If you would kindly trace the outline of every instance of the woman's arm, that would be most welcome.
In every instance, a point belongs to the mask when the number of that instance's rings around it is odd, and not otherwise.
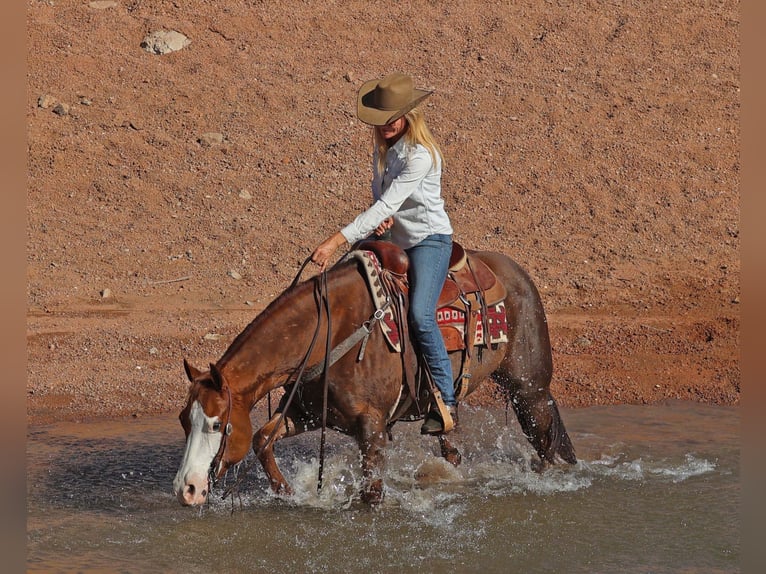
[[[338,247],[346,243],[346,239],[341,232],[337,232],[320,244],[313,252],[311,258],[312,261],[320,266],[320,271],[324,270],[329,260]]]

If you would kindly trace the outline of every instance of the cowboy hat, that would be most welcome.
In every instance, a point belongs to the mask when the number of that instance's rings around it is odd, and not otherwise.
[[[414,89],[411,76],[399,73],[392,73],[381,79],[371,80],[364,83],[358,92],[357,109],[357,115],[360,120],[365,123],[378,126],[387,124],[396,120],[417,106],[423,100],[430,95],[433,91]]]

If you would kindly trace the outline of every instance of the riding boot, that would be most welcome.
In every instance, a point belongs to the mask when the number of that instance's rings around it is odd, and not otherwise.
[[[444,434],[451,431],[456,427],[458,422],[457,409],[455,405],[445,405],[443,415],[437,407],[432,407],[424,423],[421,427],[421,434]],[[449,418],[445,426],[445,420],[448,416]]]

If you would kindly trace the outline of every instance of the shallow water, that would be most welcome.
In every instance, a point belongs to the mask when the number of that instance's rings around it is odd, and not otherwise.
[[[618,406],[564,409],[562,413],[580,461],[576,466],[561,465],[539,474],[529,469],[533,453],[512,414],[507,427],[503,410],[461,407],[461,431],[454,437],[464,457],[457,470],[441,460],[436,440],[419,436],[419,423],[398,423],[388,452],[385,502],[374,512],[357,501],[360,471],[357,448],[348,437],[329,432],[322,489],[317,495],[319,433],[311,433],[283,441],[276,446],[278,462],[297,494],[289,500],[272,496],[257,462],[242,477],[238,496],[221,500],[219,489],[201,510],[181,507],[171,493],[171,484],[182,455],[183,433],[175,417],[131,419],[91,424],[62,424],[29,428],[27,446],[27,571],[297,572],[555,572],[694,573],[740,572],[739,408],[676,403],[661,406]]]

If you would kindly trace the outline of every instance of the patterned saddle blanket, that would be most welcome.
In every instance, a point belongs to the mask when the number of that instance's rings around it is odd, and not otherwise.
[[[477,346],[488,346],[509,341],[505,305],[506,289],[493,272],[483,261],[470,255],[458,244],[453,242],[453,251],[450,263],[450,269],[437,304],[436,318],[448,351],[464,350]],[[406,293],[409,261],[404,251],[390,242],[368,240],[360,243],[346,257],[355,259],[360,262],[365,274],[376,309],[385,309],[383,319],[378,322],[389,345],[397,352],[401,352],[400,335],[393,311],[386,299],[390,296],[381,278],[383,272],[393,274]]]

